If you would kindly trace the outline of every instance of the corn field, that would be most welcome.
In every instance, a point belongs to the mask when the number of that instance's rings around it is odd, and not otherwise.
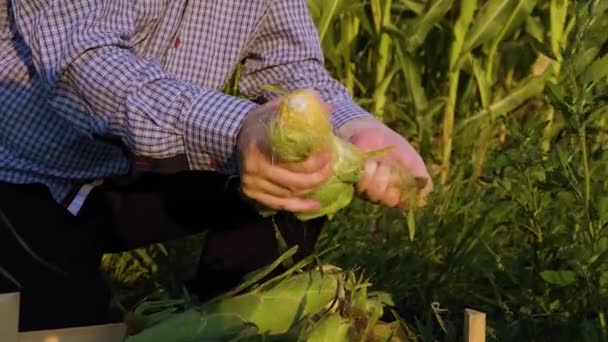
[[[116,288],[115,305],[125,312],[137,330],[131,341],[157,341],[163,337],[186,341],[230,336],[230,340],[266,340],[264,333],[291,340],[372,341],[457,341],[462,338],[462,312],[468,306],[488,313],[488,339],[495,341],[608,341],[608,62],[608,0],[308,0],[330,72],[345,85],[361,105],[406,138],[421,152],[438,184],[425,207],[415,212],[415,235],[401,212],[356,200],[329,222],[319,243],[317,260],[340,267],[344,272],[325,273],[322,266],[303,273],[301,264],[269,283],[254,284],[262,270],[242,286],[209,303],[193,307],[179,285],[197,260],[199,237],[104,257],[104,267]],[[324,289],[314,298],[301,286],[303,277]],[[284,319],[273,323],[263,318],[280,307]],[[305,296],[311,304],[303,311],[294,311]],[[225,90],[238,93],[238,79]]]

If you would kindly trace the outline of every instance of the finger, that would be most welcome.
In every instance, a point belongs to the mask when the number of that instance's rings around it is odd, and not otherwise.
[[[302,162],[298,163],[287,163],[280,165],[288,170],[295,172],[302,173],[313,173],[321,171],[329,165],[330,159],[330,153],[323,152],[313,156]]]
[[[387,190],[383,199],[383,203],[387,206],[393,208],[399,206],[401,199],[401,192],[399,188],[393,187],[389,187]]]
[[[365,164],[363,174],[360,180],[357,185],[357,191],[362,194],[366,192],[372,180],[372,178],[378,166],[378,162],[377,162],[373,160],[368,160]]]
[[[370,198],[375,201],[382,201],[384,195],[388,187],[390,179],[391,173],[391,169],[389,165],[382,163],[378,167],[367,190]]]
[[[300,199],[296,198],[281,198],[277,197],[264,193],[258,193],[254,194],[253,198],[262,204],[272,209],[286,211],[295,213],[308,212],[315,211],[320,209],[318,202],[313,200]]]
[[[267,168],[264,172],[264,176],[267,180],[280,186],[289,189],[294,193],[304,193],[313,190],[327,180],[331,175],[331,168],[329,164],[319,171],[305,174],[294,172],[279,166],[269,164]]]
[[[291,197],[296,196],[291,190],[280,186],[262,178],[257,178],[253,180],[249,177],[244,177],[242,182],[243,188],[251,192],[262,193],[266,193],[273,196],[281,198],[287,198]]]
[[[433,189],[433,183],[427,168],[422,158],[408,143],[407,148],[407,152],[400,155],[398,159],[406,167],[408,172],[414,177],[418,187],[421,191],[421,195],[424,196],[428,195]]]

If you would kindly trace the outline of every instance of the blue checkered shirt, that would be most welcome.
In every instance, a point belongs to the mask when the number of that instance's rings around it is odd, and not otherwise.
[[[278,84],[287,89],[315,87],[334,108],[332,119],[336,129],[353,118],[370,115],[353,101],[346,89],[326,71],[316,28],[309,14],[306,0],[86,0],[65,1],[49,0],[0,0],[0,181],[15,183],[41,183],[47,185],[57,201],[61,202],[76,188],[100,179],[129,174],[135,157],[161,159],[184,154],[190,170],[212,170],[232,175],[238,171],[234,158],[236,136],[246,114],[258,105],[252,101],[227,95],[222,91],[239,64],[242,68],[238,88],[246,98],[264,97],[271,99],[276,95],[260,90],[262,84]]]

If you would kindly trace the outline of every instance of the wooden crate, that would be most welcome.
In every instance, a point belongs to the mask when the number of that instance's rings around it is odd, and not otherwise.
[[[0,294],[0,336],[2,342],[123,342],[126,337],[126,325],[122,323],[92,326],[40,331],[22,332],[18,332],[20,296],[18,292],[8,294]]]

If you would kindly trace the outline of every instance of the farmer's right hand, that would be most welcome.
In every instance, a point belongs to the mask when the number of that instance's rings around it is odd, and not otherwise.
[[[241,128],[237,141],[238,158],[242,192],[248,197],[273,210],[284,210],[292,212],[307,212],[319,209],[319,202],[312,200],[302,199],[298,197],[312,190],[326,180],[331,175],[330,160],[330,155],[325,153],[316,155],[301,163],[282,163],[273,159],[266,138],[269,120],[277,112],[281,98],[278,98],[261,106],[249,113]]]

